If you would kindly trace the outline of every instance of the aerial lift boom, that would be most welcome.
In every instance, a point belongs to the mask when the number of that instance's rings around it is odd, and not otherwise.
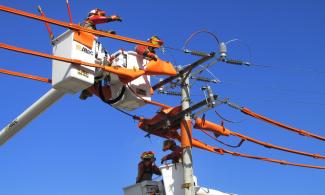
[[[0,132],[0,145],[2,145],[30,122],[62,97],[64,96],[65,92],[52,88],[34,103],[15,119],[3,128]]]

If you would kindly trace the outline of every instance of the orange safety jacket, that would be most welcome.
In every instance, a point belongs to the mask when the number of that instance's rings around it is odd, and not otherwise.
[[[136,53],[144,57],[152,57],[155,53],[155,51],[153,47],[150,47],[142,45],[138,45],[135,47],[135,51],[138,52]]]
[[[148,165],[150,166],[145,166],[144,162],[142,160],[138,165],[138,175],[136,179],[136,183],[140,183],[140,182],[148,180],[152,180],[152,176],[153,174],[160,175],[162,174],[159,168],[154,164]]]

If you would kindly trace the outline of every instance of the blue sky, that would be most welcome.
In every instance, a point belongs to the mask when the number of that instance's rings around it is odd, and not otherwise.
[[[325,31],[325,3],[319,0],[283,1],[259,1],[255,0],[241,1],[204,0],[200,1],[143,1],[99,1],[71,0],[73,18],[74,22],[82,21],[90,10],[97,7],[106,10],[108,14],[118,14],[125,20],[121,23],[104,24],[99,29],[115,29],[119,34],[143,40],[152,35],[159,35],[170,46],[181,48],[187,37],[193,32],[200,29],[207,29],[216,34],[220,40],[227,41],[237,37],[251,48],[251,61],[256,64],[273,66],[271,68],[243,67],[219,64],[210,69],[223,83],[213,86],[214,91],[223,97],[229,97],[232,101],[270,117],[317,134],[324,135],[325,97],[324,37]],[[156,137],[144,138],[145,133],[138,129],[134,121],[109,107],[96,98],[80,101],[77,95],[67,95],[30,124],[0,149],[0,194],[9,195],[31,194],[36,195],[55,195],[122,194],[122,188],[135,182],[137,164],[141,151],[154,150],[159,160],[164,154],[161,150],[162,139]],[[325,171],[286,166],[225,155],[222,156],[194,149],[194,170],[199,179],[199,184],[226,192],[232,192],[242,195],[325,194],[324,183]],[[228,118],[242,122],[238,124],[225,124],[232,130],[272,143],[313,153],[325,154],[325,145],[320,141],[297,135],[253,119],[225,106],[221,106],[216,109]],[[48,90],[50,85],[4,75],[0,75],[1,97],[0,126],[3,127]],[[1,12],[0,42],[44,52],[51,53],[51,48],[46,30],[43,23]],[[0,49],[0,68],[51,77],[51,61]],[[41,4],[48,17],[69,21],[64,1],[28,1],[0,0],[3,5],[30,12],[37,13],[36,6]],[[272,150],[246,142],[236,151],[302,163],[325,165],[323,161]],[[216,50],[216,43],[207,35],[199,35],[191,43],[189,48],[206,51]],[[160,54],[162,58],[182,65],[190,63],[196,58],[168,50],[166,55]],[[249,53],[246,47],[238,42],[229,45],[229,54],[238,59],[248,60]],[[134,45],[108,39],[101,39],[110,53],[120,48],[132,50]],[[173,105],[180,104],[179,100],[171,97],[155,95],[154,99]],[[135,112],[147,116],[153,115],[157,108],[149,106]],[[198,101],[204,97],[197,85],[193,90],[193,102]],[[213,145],[219,145],[198,132],[193,135]],[[211,111],[206,116],[213,121],[221,122]],[[52,26],[57,36],[65,29]],[[236,143],[236,138],[222,138],[225,142]]]

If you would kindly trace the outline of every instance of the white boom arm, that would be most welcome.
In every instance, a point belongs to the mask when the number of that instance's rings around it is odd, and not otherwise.
[[[0,131],[0,145],[2,145],[13,136],[21,129],[25,126],[44,111],[59,99],[66,93],[62,91],[52,88],[45,94],[27,109],[15,119]]]

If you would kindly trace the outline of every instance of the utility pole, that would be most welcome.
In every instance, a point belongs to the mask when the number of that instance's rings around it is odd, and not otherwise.
[[[181,145],[183,149],[182,160],[183,158],[184,176],[184,182],[182,186],[184,190],[184,195],[195,195],[194,188],[193,174],[192,153],[191,148],[192,150],[192,132],[191,117],[191,113],[187,113],[184,117],[181,123]],[[186,73],[188,74],[183,74],[182,77],[182,84],[181,88],[182,88],[181,92],[182,98],[182,110],[184,110],[190,107],[190,95],[189,76],[190,72]]]

